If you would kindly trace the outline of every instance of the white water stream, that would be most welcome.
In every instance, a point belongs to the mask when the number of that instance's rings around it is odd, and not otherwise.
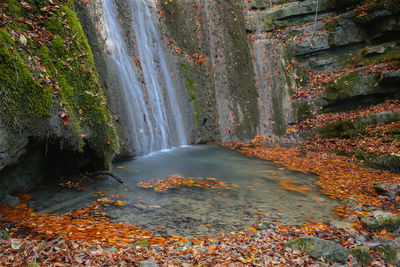
[[[137,155],[145,155],[152,152],[183,145],[187,142],[181,113],[178,103],[174,86],[173,86],[155,22],[154,5],[153,0],[131,0],[130,4],[132,16],[132,23],[136,38],[135,42],[137,46],[138,55],[145,82],[145,86],[140,85],[138,69],[128,53],[115,5],[114,0],[104,0],[103,5],[107,39],[107,46],[111,58],[115,63],[118,81],[123,90],[127,103],[127,107],[133,127],[134,142]]]

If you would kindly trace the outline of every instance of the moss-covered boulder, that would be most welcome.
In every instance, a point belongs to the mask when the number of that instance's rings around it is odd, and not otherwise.
[[[305,236],[300,238],[289,241],[286,244],[286,246],[299,251],[308,253],[312,257],[318,259],[322,257],[326,260],[331,261],[343,263],[348,259],[349,251],[345,248],[341,246],[334,242],[310,236]]]
[[[399,259],[397,253],[395,249],[389,245],[386,244],[382,244],[374,248],[375,251],[386,261],[396,266],[399,266]]]
[[[0,125],[0,145],[7,149],[8,161],[2,164],[3,158],[0,158],[0,166],[5,167],[11,164],[18,167],[17,159],[24,153],[29,154],[41,150],[40,161],[53,160],[60,157],[60,166],[67,170],[70,164],[76,165],[80,168],[104,169],[109,167],[114,156],[118,150],[118,141],[103,92],[99,84],[96,70],[94,66],[92,54],[80,24],[74,12],[73,1],[60,0],[52,1],[26,1],[4,0],[0,5],[4,16],[1,17],[0,42]],[[7,173],[1,176],[12,180],[13,176],[8,168]],[[22,153],[12,153],[16,149]],[[50,156],[50,151],[58,151]],[[74,157],[79,163],[73,160]]]
[[[350,254],[357,259],[358,262],[363,265],[369,265],[373,257],[372,253],[369,251],[368,247],[360,245],[350,249]]]
[[[400,225],[400,217],[394,214],[389,212],[385,212],[380,210],[376,210],[376,211],[369,212],[364,215],[361,219],[362,224],[367,230],[372,231],[377,231],[386,230],[392,232],[393,232],[399,229]]]

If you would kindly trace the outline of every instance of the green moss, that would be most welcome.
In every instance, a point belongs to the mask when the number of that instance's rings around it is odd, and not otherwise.
[[[194,112],[194,117],[196,128],[199,129],[200,124],[199,119],[200,121],[200,113],[199,104],[197,100],[196,102],[197,96],[197,92],[198,88],[196,83],[192,77],[191,72],[191,67],[189,63],[185,62],[180,66],[180,70],[182,73],[184,78],[185,86],[185,87],[190,98],[191,102]]]
[[[199,131],[200,137],[204,140],[209,140],[210,134],[204,126],[204,121],[207,116],[204,112],[206,112],[200,107],[201,101],[201,97],[199,94],[199,87],[197,82],[196,77],[194,72],[198,71],[194,65],[186,61],[180,65],[180,70],[183,75],[185,87],[191,102],[193,110],[193,115],[196,129]]]
[[[383,9],[385,5],[385,1],[379,0],[365,0],[359,5],[361,6],[360,10],[356,9],[357,10],[354,14],[354,21],[360,23],[368,23],[372,21],[376,18],[376,12]]]
[[[268,13],[264,16],[263,21],[263,29],[265,29],[267,31],[274,30],[277,25],[275,18],[274,13]]]
[[[10,129],[21,130],[29,124],[30,125],[40,119],[46,118],[51,115],[52,107],[52,95],[48,87],[41,85],[22,59],[15,43],[7,32],[0,30],[0,69],[2,70],[0,76],[0,107],[2,115],[2,120],[5,121]]]
[[[303,67],[299,66],[301,67],[296,67],[295,71],[297,78],[295,80],[297,86],[300,87],[305,85],[309,80],[309,75],[308,68]]]
[[[359,159],[363,161],[363,165],[367,167],[385,170],[398,173],[400,172],[400,158],[399,156],[389,155],[384,155],[380,156],[368,153],[366,151],[359,149],[348,152],[342,154],[349,156],[355,156]]]
[[[351,120],[344,120],[332,124],[328,124],[320,127],[317,127],[314,132],[318,133],[322,138],[339,138],[343,137],[344,134],[355,128],[354,125]]]
[[[395,47],[393,48],[387,48],[383,54],[364,57],[365,52],[365,49],[361,50],[358,54],[351,54],[344,60],[338,63],[339,66],[355,65],[362,62],[364,64],[384,63],[385,62],[394,62],[394,64],[399,65],[400,59],[400,49],[399,47]]]
[[[0,77],[1,112],[3,121],[7,122],[10,129],[25,129],[24,133],[39,139],[56,138],[61,148],[77,152],[88,151],[92,157],[92,164],[102,168],[109,166],[114,155],[118,148],[118,142],[115,128],[113,126],[103,93],[98,81],[91,51],[75,12],[68,7],[73,7],[73,1],[68,1],[43,24],[43,28],[58,37],[51,40],[51,46],[46,46],[28,38],[26,47],[14,42],[6,31],[0,30],[0,52],[2,73]],[[32,6],[33,10],[28,11],[24,9],[19,11],[23,16],[27,12],[36,16],[42,14],[41,8],[49,4],[47,0],[32,0],[27,2]],[[58,117],[63,131],[62,135],[48,130],[45,125],[47,120],[52,114]],[[26,30],[26,24],[12,24],[11,28],[19,32]],[[47,81],[39,83],[39,75],[45,75]],[[39,69],[37,64],[44,65],[45,71]],[[43,123],[44,127],[34,126],[38,123]],[[37,57],[38,64],[33,61],[32,57]],[[14,48],[12,52],[8,49],[9,46]],[[7,0],[10,4],[14,0]]]
[[[375,251],[386,261],[397,266],[398,262],[397,254],[395,249],[390,246],[386,244],[382,244],[375,248]]]
[[[56,76],[60,86],[60,100],[66,109],[70,120],[70,128],[73,132],[77,140],[81,140],[82,132],[86,135],[86,142],[90,148],[97,152],[99,157],[106,155],[106,162],[110,162],[111,156],[118,148],[118,143],[115,130],[112,124],[102,91],[99,84],[90,48],[85,37],[81,26],[74,12],[66,6],[62,6],[52,19],[46,23],[47,28],[50,32],[64,38],[53,39],[47,56],[46,49],[42,49],[42,56],[47,63],[50,70],[54,70],[53,75]],[[70,28],[64,27],[62,21],[67,21]],[[56,62],[51,62],[49,58],[58,58]]]
[[[17,18],[25,17],[26,15],[26,13],[21,3],[17,0],[5,0],[5,2],[3,2],[3,5],[6,4],[8,5],[5,10],[5,14],[8,16],[14,17]]]
[[[338,79],[333,81],[325,85],[326,89],[324,93],[324,96],[328,99],[332,101],[336,101],[335,100],[347,98],[351,96],[354,89],[357,85],[359,80],[360,80],[360,72],[362,71],[357,71],[353,72],[349,72],[347,75],[343,75]]]
[[[373,256],[367,247],[359,245],[355,247],[350,250],[350,254],[357,259],[358,262],[363,265],[368,266],[370,263],[373,257]]]
[[[7,231],[1,230],[0,231],[0,239],[6,240],[7,239],[11,236],[10,235]]]
[[[292,105],[293,110],[294,108],[295,114],[295,120],[298,122],[314,117],[314,116],[311,110],[311,105],[309,102],[305,101],[300,101],[296,102],[293,102]]]
[[[282,5],[288,3],[293,2],[293,0],[278,0],[278,3]]]
[[[251,7],[254,7],[258,9],[266,8],[267,6],[267,1],[265,0],[255,0],[255,5]]]
[[[338,25],[339,27],[338,19],[334,18],[325,23],[325,25],[326,30],[329,32],[329,38],[328,43],[330,46],[334,46],[335,44],[335,37],[337,29]]]
[[[359,7],[355,9],[354,16],[354,21],[363,24],[367,23],[371,23],[377,18],[377,14],[386,11],[394,15],[400,12],[400,0],[365,0],[361,2]]]
[[[294,95],[298,88],[304,85],[308,82],[309,77],[307,68],[293,65],[294,60],[294,56],[292,50],[286,48],[292,46],[288,43],[287,46],[280,46],[281,54],[284,58],[284,60],[282,68],[288,88],[289,95]],[[291,67],[289,68],[289,64],[291,64]]]
[[[347,249],[339,245],[332,241],[329,241],[315,237],[309,236],[304,236],[299,238],[286,242],[285,246],[286,246],[298,251],[305,252],[311,256],[311,257],[319,259],[321,257],[329,261],[340,262],[344,263],[348,258],[349,253]]]
[[[272,96],[272,105],[273,109],[272,110],[272,120],[274,121],[273,130],[275,135],[283,135],[286,131],[286,124],[283,112],[282,102],[282,98],[280,96],[274,95],[276,96]]]

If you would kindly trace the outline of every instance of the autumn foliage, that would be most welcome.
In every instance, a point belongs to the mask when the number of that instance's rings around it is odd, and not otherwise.
[[[207,177],[205,181],[200,178],[186,178],[176,174],[177,175],[172,175],[167,179],[163,180],[159,180],[148,182],[142,182],[138,183],[138,188],[151,188],[155,190],[153,191],[160,192],[164,192],[169,189],[176,188],[184,186],[189,187],[201,187],[207,189],[214,189],[221,188],[228,189],[234,187],[238,187],[238,186],[227,182],[221,181],[216,181],[216,178],[211,177]]]

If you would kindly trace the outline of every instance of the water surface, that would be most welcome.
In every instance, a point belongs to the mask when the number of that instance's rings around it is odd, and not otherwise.
[[[96,190],[108,190],[110,195],[126,195],[118,199],[126,202],[125,206],[112,205],[107,208],[113,221],[128,222],[162,234],[174,234],[187,236],[212,235],[221,232],[229,232],[243,230],[264,219],[289,224],[303,224],[314,220],[334,224],[339,219],[333,215],[333,208],[339,203],[320,193],[320,188],[314,183],[317,179],[316,175],[288,170],[278,165],[259,159],[216,145],[205,145],[203,146],[190,146],[152,154],[117,164],[113,167],[113,173],[121,177],[135,192],[131,192],[112,178],[105,177],[82,184],[87,190],[83,192],[54,185],[50,185],[35,193],[36,197],[30,203],[31,207],[48,212],[63,212],[76,208],[85,206],[95,200],[92,196]],[[164,179],[173,174],[178,174],[185,177],[209,177],[239,186],[228,189],[206,189],[198,187],[185,187],[170,189],[166,192],[156,192],[151,189],[141,189],[136,186],[138,182]]]

